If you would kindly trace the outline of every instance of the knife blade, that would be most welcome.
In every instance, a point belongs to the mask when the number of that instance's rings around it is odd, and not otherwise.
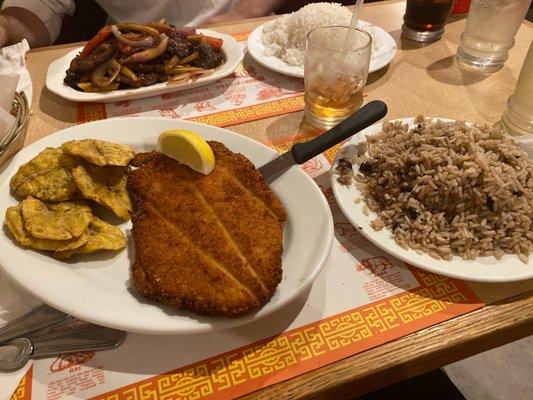
[[[322,134],[307,142],[294,144],[291,149],[258,168],[259,171],[267,183],[271,183],[280,175],[294,165],[301,164],[320,154],[325,151],[378,121],[384,117],[388,111],[385,103],[379,100],[375,100],[370,102],[334,127]]]
[[[68,314],[63,313],[48,306],[43,305],[8,323],[0,328],[0,343],[13,339],[60,322],[69,318]]]

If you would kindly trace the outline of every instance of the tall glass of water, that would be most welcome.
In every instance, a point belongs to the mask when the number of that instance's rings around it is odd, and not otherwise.
[[[508,56],[509,50],[513,47],[515,36],[523,20],[532,0],[472,0],[465,30],[461,38],[461,43],[457,53],[457,57],[460,64],[474,69],[493,72],[502,68]]]

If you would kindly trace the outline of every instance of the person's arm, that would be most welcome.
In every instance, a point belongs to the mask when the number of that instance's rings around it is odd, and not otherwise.
[[[10,7],[0,11],[0,47],[19,42],[26,37],[30,47],[37,47],[49,45],[51,41],[49,32],[42,20],[30,11],[20,7]]]
[[[73,14],[75,7],[74,0],[5,0],[0,11],[0,47],[10,44],[19,42],[25,38],[28,40],[30,47],[37,47],[51,44],[57,38],[61,25],[62,18],[66,15]]]
[[[265,0],[261,1],[255,0],[240,0],[231,10],[211,17],[206,20],[204,24],[211,24],[235,20],[260,17],[267,15],[283,4],[287,0]]]

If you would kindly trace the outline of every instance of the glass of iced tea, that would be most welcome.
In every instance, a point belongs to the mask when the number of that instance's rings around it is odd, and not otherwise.
[[[402,27],[402,36],[415,41],[422,42],[432,42],[441,38],[444,32],[444,27],[451,10],[454,4],[454,0],[407,0],[406,7],[406,11],[404,17],[404,23]]]
[[[368,74],[370,59],[372,38],[367,32],[359,29],[353,29],[343,26],[330,26],[312,29],[307,36],[304,73],[305,81],[305,116],[311,125],[322,128],[331,128],[355,112],[362,106],[363,94]]]

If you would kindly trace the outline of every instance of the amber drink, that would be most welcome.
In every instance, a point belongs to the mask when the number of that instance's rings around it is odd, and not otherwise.
[[[371,44],[371,37],[367,32],[357,29],[352,31],[347,42],[346,38],[349,28],[340,26],[317,28],[308,33],[305,62],[305,114],[308,121],[311,125],[322,128],[332,127],[352,114],[362,106],[363,94],[367,78],[370,60]]]
[[[437,40],[443,35],[446,22],[449,14],[454,4],[454,0],[407,0],[406,7],[406,11],[404,17],[404,24],[402,27],[402,36],[420,42],[432,42]]]

